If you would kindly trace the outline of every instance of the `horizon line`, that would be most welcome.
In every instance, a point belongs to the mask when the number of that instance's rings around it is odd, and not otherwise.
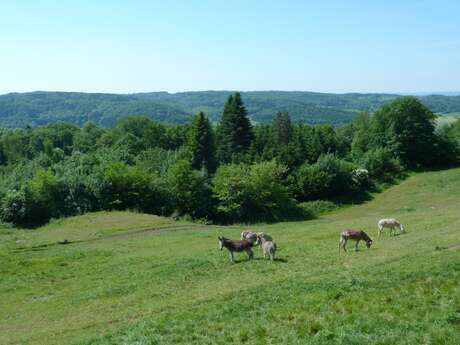
[[[324,91],[300,90],[255,89],[238,90],[226,89],[204,89],[202,90],[193,90],[171,91],[162,90],[158,91],[145,91],[123,92],[95,91],[90,91],[46,90],[20,91],[12,91],[4,93],[0,93],[0,96],[15,94],[42,93],[69,93],[94,94],[130,95],[156,93],[166,93],[171,95],[185,93],[214,92],[240,92],[244,93],[263,92],[281,92],[292,93],[296,92],[301,93],[331,94],[336,95],[359,94],[399,95],[404,96],[428,96],[432,95],[453,96],[460,96],[460,91],[403,91],[397,92],[391,91],[387,92],[359,91],[336,92]]]

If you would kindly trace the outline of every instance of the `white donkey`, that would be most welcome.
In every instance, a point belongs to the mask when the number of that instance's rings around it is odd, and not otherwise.
[[[394,235],[394,230],[395,228],[399,228],[399,229],[402,234],[405,230],[404,226],[397,220],[392,218],[388,218],[390,219],[381,219],[378,223],[378,236],[379,238],[382,232],[383,232],[384,228],[390,228],[390,237],[393,233]]]

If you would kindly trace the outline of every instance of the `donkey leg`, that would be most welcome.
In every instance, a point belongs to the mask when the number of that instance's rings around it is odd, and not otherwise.
[[[249,259],[249,260],[253,259],[253,253],[251,249],[249,249],[245,252],[247,252]]]
[[[358,251],[358,246],[360,241],[358,241],[360,240],[356,241],[355,247],[355,251]]]
[[[234,262],[234,256],[233,251],[230,251],[230,260],[233,264]]]

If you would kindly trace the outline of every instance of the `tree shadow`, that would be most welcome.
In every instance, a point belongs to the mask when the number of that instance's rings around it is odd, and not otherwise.
[[[371,201],[374,198],[370,191],[362,191],[360,192],[354,193],[350,193],[343,195],[334,197],[330,199],[333,202],[339,206],[349,205],[360,204]],[[374,192],[379,192],[379,190],[375,189]]]
[[[24,252],[41,251],[45,250],[51,247],[62,245],[74,244],[75,243],[84,242],[82,241],[70,241],[66,239],[64,240],[52,243],[37,245],[29,247],[19,247],[12,250],[10,251],[13,252]]]

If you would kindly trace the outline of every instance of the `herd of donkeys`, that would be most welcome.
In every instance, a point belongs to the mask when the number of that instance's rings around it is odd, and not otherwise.
[[[259,246],[262,248],[264,258],[269,258],[273,261],[275,258],[277,247],[276,243],[271,236],[262,232],[257,233],[250,231],[242,231],[240,240],[233,240],[218,236],[220,250],[226,247],[230,254],[230,259],[233,264],[234,260],[234,252],[241,252],[245,251],[251,260],[254,256],[252,247]],[[339,244],[339,252],[342,247],[346,252],[346,245],[349,240],[356,242],[355,246],[356,252],[360,241],[364,241],[368,249],[371,247],[373,241],[364,231],[348,229],[341,233]],[[390,229],[390,235],[394,234],[397,227],[401,233],[405,231],[404,226],[397,220],[393,218],[389,218],[387,219],[381,219],[378,223],[378,238],[384,230],[386,228]]]

